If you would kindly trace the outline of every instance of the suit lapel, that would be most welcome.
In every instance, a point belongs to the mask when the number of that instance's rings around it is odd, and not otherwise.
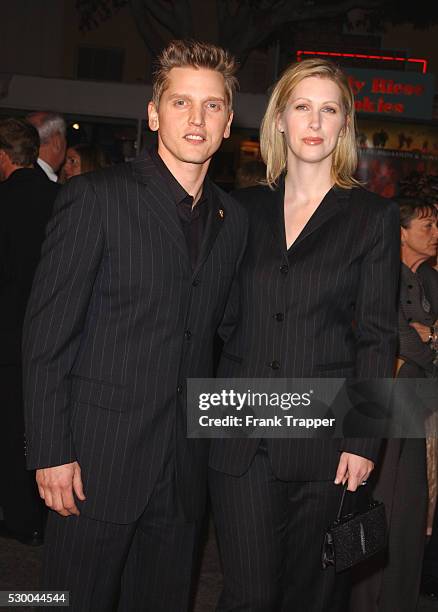
[[[288,251],[291,252],[308,237],[325,224],[336,215],[342,212],[344,204],[346,203],[350,195],[350,190],[333,187],[326,195],[297,238]]]
[[[284,220],[284,177],[282,176],[277,187],[274,191],[269,190],[265,192],[267,197],[266,203],[263,207],[267,215],[267,220],[274,237],[274,244],[280,248],[282,256],[286,264],[288,263],[288,259],[286,247],[286,242]]]
[[[164,229],[183,256],[185,264],[190,268],[190,262],[185,239],[178,216],[175,204],[171,197],[167,186],[150,155],[146,152],[143,156],[137,158],[131,162],[133,174],[134,178],[141,184],[140,195],[141,201],[146,205],[157,221]]]
[[[211,203],[209,213],[207,218],[202,240],[197,264],[193,272],[193,276],[196,276],[199,270],[205,262],[211,250],[219,232],[223,226],[226,216],[226,210],[221,201],[218,194],[215,191],[214,187],[210,182]]]
[[[278,186],[273,193],[268,193],[268,200],[266,208],[269,223],[277,244],[280,245],[283,257],[288,261],[288,253],[293,252],[302,242],[325,224],[336,215],[342,212],[344,206],[347,204],[350,197],[351,190],[334,187],[328,192],[297,238],[288,251],[286,248],[286,242],[284,218],[284,177],[281,177]]]

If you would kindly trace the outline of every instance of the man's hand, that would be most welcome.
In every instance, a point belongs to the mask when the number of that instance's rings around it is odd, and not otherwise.
[[[36,479],[40,496],[45,502],[46,506],[54,510],[63,516],[76,515],[78,516],[80,513],[76,505],[73,493],[82,501],[86,500],[83,490],[80,465],[76,462],[68,464],[46,468],[36,470]]]
[[[366,481],[374,468],[374,463],[368,459],[348,452],[342,452],[338,466],[335,480],[335,484],[344,484],[348,479],[348,491],[356,491],[357,487]]]

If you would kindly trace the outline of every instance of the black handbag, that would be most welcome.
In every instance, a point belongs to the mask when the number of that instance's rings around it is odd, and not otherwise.
[[[385,508],[383,503],[370,498],[365,511],[352,513],[342,516],[342,512],[347,488],[347,482],[343,489],[340,505],[336,519],[326,532],[323,543],[322,554],[322,565],[323,569],[335,565],[335,572],[341,572],[372,556],[385,548],[387,543],[387,526]]]

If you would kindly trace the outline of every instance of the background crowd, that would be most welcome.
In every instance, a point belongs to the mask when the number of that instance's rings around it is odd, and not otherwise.
[[[0,120],[0,202],[4,221],[0,228],[0,382],[4,406],[0,439],[1,466],[0,481],[0,504],[3,515],[1,534],[16,538],[29,545],[43,544],[46,511],[38,493],[33,473],[26,470],[21,381],[21,331],[26,305],[44,237],[45,228],[61,184],[80,174],[98,170],[111,164],[109,157],[97,144],[84,142],[75,145],[67,142],[65,121],[58,113],[38,111],[21,119],[13,118]],[[390,529],[389,553],[369,565],[365,579],[359,572],[353,611],[373,612],[371,603],[374,589],[386,589],[388,602],[378,610],[390,610],[395,597],[415,604],[421,584],[425,593],[438,597],[438,514],[435,510],[438,452],[436,443],[432,437],[427,440],[396,440],[385,445],[379,470],[374,476],[375,497],[383,498],[389,511]],[[437,254],[438,242],[437,216],[438,204],[438,176],[415,174],[400,183],[397,199],[401,215],[401,283],[399,311],[400,343],[397,368],[399,377],[437,378],[438,272]],[[266,166],[260,161],[253,161],[236,172],[236,188],[262,183]],[[428,502],[429,506],[429,541],[425,552],[422,583],[421,576],[424,546],[426,542]],[[388,482],[395,483],[389,495]]]

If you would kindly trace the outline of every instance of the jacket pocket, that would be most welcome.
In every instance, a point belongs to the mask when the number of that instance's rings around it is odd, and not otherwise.
[[[73,403],[91,405],[117,412],[124,412],[126,409],[126,387],[120,385],[116,385],[105,381],[101,381],[74,375],[71,378],[71,398]]]

